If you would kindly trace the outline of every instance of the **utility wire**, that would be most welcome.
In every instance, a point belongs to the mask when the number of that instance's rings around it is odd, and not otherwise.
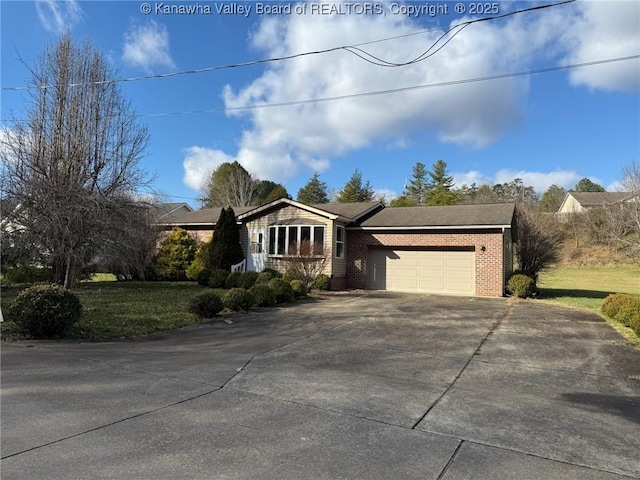
[[[410,65],[427,59],[439,51],[463,29],[474,23],[490,21],[528,12],[559,6],[575,2],[577,0],[567,0],[557,3],[541,5],[493,16],[466,21],[451,27],[425,52],[418,57],[410,61],[402,63],[395,63],[380,59],[360,48],[362,46],[379,43],[440,30],[442,29],[430,29],[351,45],[335,47],[289,55],[245,62],[166,73],[91,82],[78,82],[66,84],[70,87],[92,84],[100,84],[121,83],[198,74],[221,70],[245,67],[294,59],[306,56],[323,54],[343,50],[355,55],[363,60],[378,66],[397,67]],[[56,85],[41,85],[37,86],[0,87],[0,91],[22,91],[27,90],[52,88]],[[452,36],[434,52],[429,55],[428,54],[444,37],[456,29]]]
[[[435,88],[490,81],[521,76],[525,76],[586,67],[632,60],[640,58],[640,54],[630,56],[599,60],[575,64],[554,66],[518,72],[507,73],[427,84],[405,87],[327,97],[299,100],[295,100],[284,102],[259,104],[237,107],[213,108],[209,109],[132,115],[132,117],[143,118],[171,116],[194,114],[215,113],[229,111],[241,111],[308,104],[329,102],[355,98],[392,94],[421,89]],[[3,118],[1,122],[7,122]]]
[[[337,101],[347,99],[391,94],[404,92],[414,90],[443,87],[489,81],[514,77],[532,75],[612,63],[626,61],[640,58],[640,54],[629,56],[600,60],[575,64],[554,66],[525,71],[499,74],[487,76],[405,87],[400,88],[358,93],[329,97],[324,97],[312,99],[298,100],[284,102],[260,104],[237,107],[216,108],[212,109],[195,111],[172,112],[153,114],[144,114],[138,116],[142,117],[147,117],[177,115],[200,113],[212,113],[224,111],[239,111],[307,104]]]

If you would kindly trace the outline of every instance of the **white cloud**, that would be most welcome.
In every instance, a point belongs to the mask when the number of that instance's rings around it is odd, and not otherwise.
[[[517,171],[508,169],[501,169],[493,176],[493,183],[507,183],[512,181],[516,178],[522,179],[525,185],[534,187],[535,191],[541,193],[545,191],[553,184],[566,188],[573,188],[580,179],[585,177],[574,171],[559,170],[550,172]],[[596,177],[590,178],[597,183],[601,183]]]
[[[452,173],[456,186],[460,187],[465,184],[469,186],[474,183],[478,186],[485,185],[492,185],[500,183],[511,183],[515,178],[520,178],[526,186],[533,186],[536,192],[542,193],[548,189],[551,185],[556,185],[566,189],[573,188],[580,179],[585,177],[574,171],[560,170],[549,172],[537,172],[521,170],[501,169],[491,176],[475,170],[466,172],[456,172]],[[590,178],[597,183],[602,183],[596,178]]]
[[[186,185],[200,192],[204,192],[207,183],[213,171],[219,165],[226,162],[231,162],[234,160],[220,151],[197,146],[192,146],[184,150],[185,156],[183,163],[185,174],[183,180]]]
[[[76,0],[57,1],[55,0],[37,0],[35,4],[38,18],[43,28],[53,33],[59,34],[70,30],[83,19],[84,13],[79,4]]]
[[[566,64],[637,55],[640,36],[640,3],[634,1],[590,1],[580,2],[580,14],[565,34],[570,51],[565,60]],[[570,77],[572,84],[610,91],[618,90],[625,91],[640,91],[640,59],[571,70]]]
[[[171,68],[175,68],[169,49],[169,34],[166,26],[152,20],[143,25],[133,25],[130,31],[124,34],[123,58],[129,65],[140,67],[147,71],[151,71],[152,67],[157,66]]]
[[[431,136],[443,142],[474,148],[482,148],[495,142],[511,129],[523,122],[530,86],[526,76],[443,87],[416,89],[399,93],[266,108],[245,108],[263,104],[275,104],[372,92],[476,78],[552,65],[560,61],[583,61],[566,52],[588,52],[591,31],[583,25],[585,19],[593,19],[590,3],[580,2],[574,6],[564,6],[511,17],[498,21],[470,25],[429,60],[403,67],[389,68],[372,65],[343,50],[269,64],[263,74],[242,88],[226,85],[222,94],[229,115],[247,118],[249,127],[242,134],[236,153],[216,152],[238,161],[260,178],[283,182],[295,176],[301,167],[321,172],[328,168],[332,159],[376,144],[401,145],[416,135]],[[292,15],[262,18],[251,38],[252,45],[264,59],[406,35],[425,28],[414,19],[399,15]],[[407,36],[390,41],[367,44],[362,47],[374,56],[393,62],[405,62],[419,56],[436,41],[442,32],[428,31],[420,35]],[[568,181],[558,172],[546,174],[531,172],[531,181],[536,187]],[[484,183],[487,179],[479,174],[463,179],[460,183]],[[633,28],[633,21],[625,20],[624,39]],[[596,24],[601,32],[608,32],[609,23]]]
[[[461,187],[464,185],[470,186],[475,183],[478,187],[485,184],[492,184],[494,183],[492,179],[484,174],[478,171],[470,171],[466,172],[455,172],[451,174],[453,176],[456,187]]]

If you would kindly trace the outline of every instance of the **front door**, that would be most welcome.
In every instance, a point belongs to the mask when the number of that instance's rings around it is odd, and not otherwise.
[[[248,258],[248,265],[247,270],[256,271],[260,272],[264,269],[265,255],[265,236],[264,229],[259,229],[249,231],[249,244],[248,249],[249,253]]]

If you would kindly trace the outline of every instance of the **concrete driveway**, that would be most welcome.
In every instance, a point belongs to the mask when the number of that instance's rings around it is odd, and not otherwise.
[[[207,324],[137,340],[99,343],[63,343],[2,344],[1,415],[2,479],[467,479],[597,479],[640,478],[640,350],[628,345],[596,316],[539,303],[489,299],[367,293],[334,294],[324,299],[233,317],[235,324]]]

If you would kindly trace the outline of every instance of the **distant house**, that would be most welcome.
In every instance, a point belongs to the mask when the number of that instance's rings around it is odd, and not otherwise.
[[[268,267],[283,271],[287,268],[287,255],[291,246],[305,239],[325,247],[331,257],[324,272],[330,276],[332,290],[349,288],[479,296],[503,296],[506,282],[513,269],[513,244],[514,204],[435,206],[387,208],[379,202],[307,205],[284,197],[262,206],[234,208],[240,231],[242,244],[248,269],[259,271]],[[165,230],[181,226],[199,241],[207,241],[213,235],[220,208],[192,211],[159,223]]]
[[[590,209],[612,205],[623,202],[632,201],[638,201],[638,194],[634,194],[630,192],[568,192],[565,197],[557,213],[560,218],[564,217],[572,213],[584,213]]]
[[[157,211],[158,219],[168,221],[172,218],[179,217],[185,214],[194,211],[187,203],[181,202],[183,203],[160,203],[155,205]]]

